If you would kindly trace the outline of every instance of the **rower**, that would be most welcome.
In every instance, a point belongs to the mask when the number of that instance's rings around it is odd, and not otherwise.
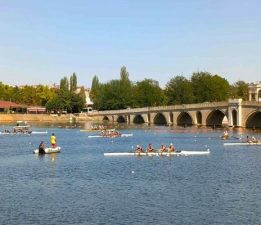
[[[252,143],[252,141],[249,137],[248,135],[246,138],[246,142],[248,143]]]
[[[136,153],[141,153],[142,151],[142,147],[139,145],[137,145],[136,149]]]
[[[152,144],[150,144],[148,145],[146,150],[148,151],[146,152],[153,152],[153,148]]]
[[[162,144],[159,150],[159,152],[162,152],[160,153],[165,152],[167,151],[167,150],[166,146]]]
[[[172,143],[171,142],[168,148],[169,153],[170,152],[174,152],[175,150],[175,149]]]
[[[227,139],[229,135],[227,130],[225,130],[222,137],[223,139]]]
[[[253,143],[257,143],[257,139],[253,136],[252,136],[251,140]]]

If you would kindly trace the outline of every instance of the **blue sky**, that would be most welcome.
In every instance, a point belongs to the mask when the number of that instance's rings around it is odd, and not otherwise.
[[[261,1],[257,0],[160,0],[113,0],[107,1],[95,0],[67,0],[0,0],[0,79],[3,83],[13,85],[30,84],[48,84],[57,83],[65,76],[69,77],[74,71],[77,76],[79,85],[90,87],[93,76],[97,75],[101,83],[114,79],[119,79],[120,70],[122,66],[126,66],[132,81],[138,81],[149,78],[159,81],[162,88],[174,76],[180,75],[190,78],[193,72],[204,71],[219,75],[227,79],[231,84],[239,80],[250,82],[261,81]]]

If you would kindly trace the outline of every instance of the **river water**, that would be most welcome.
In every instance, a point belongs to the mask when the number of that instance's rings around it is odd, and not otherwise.
[[[224,141],[220,137],[223,133],[223,129],[193,128],[143,127],[121,128],[121,133],[132,133],[133,137],[117,138],[87,138],[96,133],[83,132],[77,127],[72,129],[68,127],[46,126],[35,126],[32,130],[43,131],[47,130],[49,134],[19,135],[0,135],[0,224],[107,224],[111,225],[138,224],[194,224],[261,224],[261,146],[223,146]],[[161,144],[174,143],[176,149],[191,150],[210,150],[210,154],[202,156],[155,157],[104,157],[103,152],[131,152],[136,144],[141,144],[144,148],[148,143],[152,143],[156,149]],[[32,154],[34,150],[42,140],[49,146],[49,138],[52,132],[56,134],[58,145],[62,147],[62,151],[58,154],[40,156]],[[236,141],[240,135],[254,135],[261,138],[261,133],[245,130],[234,130],[229,132],[233,139],[227,141]],[[6,124],[3,128],[10,128]]]

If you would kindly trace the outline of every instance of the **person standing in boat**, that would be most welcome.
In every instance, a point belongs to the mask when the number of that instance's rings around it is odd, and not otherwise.
[[[43,141],[41,141],[41,142],[38,149],[39,149],[39,155],[44,154],[45,154],[45,146]]]
[[[56,137],[54,133],[53,132],[50,138],[50,140],[52,148],[55,148],[56,146]]]

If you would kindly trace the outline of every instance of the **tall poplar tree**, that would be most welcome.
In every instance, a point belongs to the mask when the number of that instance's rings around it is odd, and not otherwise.
[[[77,89],[77,77],[75,73],[74,72],[72,76],[70,76],[70,91],[73,92]]]

